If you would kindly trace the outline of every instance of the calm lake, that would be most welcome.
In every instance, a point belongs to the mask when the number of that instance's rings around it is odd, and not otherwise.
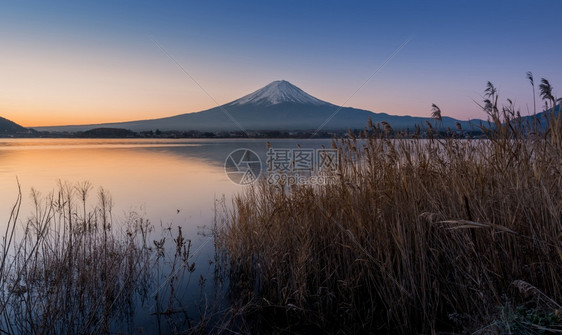
[[[231,152],[240,148],[252,149],[260,158],[264,172],[268,140],[272,147],[293,149],[298,147],[316,149],[322,146],[330,147],[331,140],[310,140],[294,139],[288,140],[214,139],[5,139],[0,139],[0,229],[4,229],[12,207],[17,198],[19,181],[23,198],[19,220],[23,221],[32,214],[31,188],[45,195],[56,190],[59,181],[74,183],[89,181],[94,187],[89,200],[93,205],[97,200],[97,191],[101,186],[110,193],[113,201],[113,221],[116,225],[132,211],[153,222],[156,233],[164,227],[182,227],[185,238],[192,241],[192,260],[198,264],[195,276],[211,277],[213,272],[209,262],[214,252],[212,238],[209,233],[215,219],[215,201],[225,196],[227,205],[231,196],[245,187],[232,182],[225,172],[225,161]],[[137,309],[133,329],[141,328],[151,333],[155,332],[156,322],[149,302]],[[186,305],[198,292],[196,278],[183,298]]]

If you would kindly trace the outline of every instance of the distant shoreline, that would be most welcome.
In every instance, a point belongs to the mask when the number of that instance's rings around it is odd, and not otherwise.
[[[301,139],[314,138],[318,139],[343,138],[352,136],[359,137],[366,131],[364,129],[321,131],[317,132],[314,130],[296,130],[292,131],[278,130],[251,130],[246,132],[238,131],[159,131],[161,130],[134,132],[127,129],[117,128],[96,128],[82,132],[40,132],[33,130],[27,133],[4,134],[0,134],[0,138],[109,138],[129,138],[133,139],[146,138],[189,139],[189,138],[200,139],[206,139],[215,138],[219,139],[238,138],[244,138]],[[425,131],[417,135],[407,128],[406,130],[394,131],[387,136],[397,138],[429,138]],[[483,132],[475,130],[470,131],[454,132],[462,138],[472,138],[481,136]],[[449,135],[453,130],[435,132],[435,135]]]

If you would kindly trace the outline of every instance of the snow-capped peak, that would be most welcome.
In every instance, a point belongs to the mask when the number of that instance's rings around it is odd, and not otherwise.
[[[327,102],[320,100],[308,94],[299,88],[285,80],[278,80],[280,81],[275,81],[256,91],[230,103],[232,105],[254,104],[267,105],[273,105],[288,102],[317,105],[329,104]]]

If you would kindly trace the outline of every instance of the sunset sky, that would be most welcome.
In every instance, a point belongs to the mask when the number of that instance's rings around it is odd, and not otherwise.
[[[204,110],[228,102],[258,89],[275,80],[286,79],[315,97],[340,105],[357,92],[345,105],[388,114],[429,116],[432,102],[439,105],[445,115],[463,119],[486,117],[472,100],[480,100],[486,81],[492,81],[499,90],[501,99],[512,98],[524,114],[533,109],[531,86],[524,76],[528,70],[534,73],[536,83],[542,76],[549,79],[557,96],[562,96],[562,1],[384,1],[287,1],[249,1],[0,1],[0,115],[28,127],[37,126],[111,122],[155,118]],[[211,95],[212,99],[157,47],[155,40]],[[362,87],[361,86],[398,47],[408,39],[408,44]]]

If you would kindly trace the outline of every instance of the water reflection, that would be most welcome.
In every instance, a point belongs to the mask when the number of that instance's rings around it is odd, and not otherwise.
[[[213,269],[209,261],[213,259],[214,249],[209,230],[214,220],[215,200],[224,196],[228,199],[232,194],[245,188],[230,182],[224,171],[224,162],[229,153],[240,148],[248,148],[258,153],[265,165],[267,140],[154,140],[26,139],[0,140],[0,229],[4,229],[18,192],[17,179],[21,185],[23,199],[20,221],[24,221],[32,212],[32,205],[29,197],[32,187],[44,195],[56,189],[58,180],[75,183],[87,180],[96,187],[103,187],[111,194],[114,205],[112,214],[114,223],[125,222],[131,211],[151,221],[158,232],[168,230],[176,234],[180,226],[185,238],[191,242],[190,262],[195,263],[197,267],[182,278],[192,278],[189,282],[178,279],[176,283],[181,290],[181,303],[197,301],[202,293],[212,296],[212,285],[201,291],[198,278],[212,278]],[[134,323],[146,330],[155,329],[155,318],[160,316],[156,299],[155,302],[137,310]],[[330,140],[269,140],[274,148],[295,148],[299,143],[302,147],[317,148],[330,145]],[[193,317],[197,317],[197,306],[184,309]],[[98,200],[94,191],[88,200],[89,207]],[[173,264],[162,264],[162,272],[168,274]],[[165,290],[160,293],[160,299],[167,294]],[[167,247],[173,239],[170,235]],[[160,280],[168,280],[164,276]]]

